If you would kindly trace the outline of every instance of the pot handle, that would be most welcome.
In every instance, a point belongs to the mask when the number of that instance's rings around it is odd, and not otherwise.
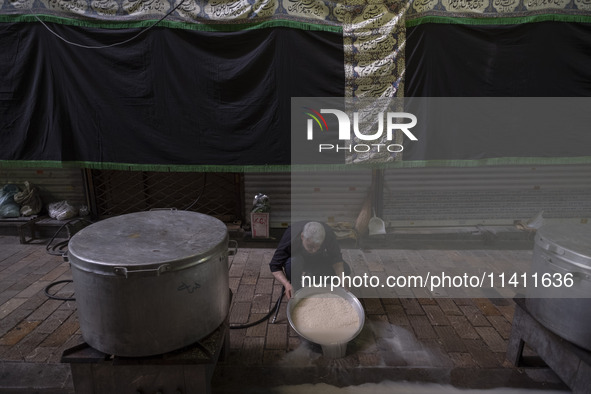
[[[589,273],[582,272],[578,271],[572,271],[569,266],[573,266],[584,271],[588,270],[589,267],[578,262],[570,261],[568,256],[566,250],[557,245],[549,244],[544,244],[546,245],[541,245],[543,249],[547,251],[549,256],[543,259],[553,266],[568,272],[571,271],[575,276],[580,275],[589,278]],[[565,260],[569,267],[565,267],[557,263]],[[552,255],[557,256],[558,262],[553,259]]]
[[[572,274],[573,278],[576,278],[582,280],[588,280],[591,278],[591,274],[576,270],[572,270],[573,267],[567,267],[558,263],[563,260],[559,260],[558,262],[551,258],[548,258],[544,261],[552,268],[560,273],[565,274]],[[573,266],[572,262],[570,265]],[[576,264],[574,267],[577,267]]]
[[[562,248],[556,245],[550,244],[546,244],[542,247],[546,250],[551,253],[561,256],[565,254],[565,250]]]
[[[137,275],[148,276],[153,275],[158,276],[162,273],[170,270],[171,268],[169,264],[164,264],[154,269],[130,270],[125,267],[114,267],[113,272],[118,276],[123,276],[127,278],[131,275]]]

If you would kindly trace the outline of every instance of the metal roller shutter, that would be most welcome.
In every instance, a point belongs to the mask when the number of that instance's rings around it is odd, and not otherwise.
[[[394,226],[421,225],[473,225],[478,224],[501,225],[513,225],[515,220],[524,220],[532,217],[543,210],[545,219],[579,219],[584,221],[591,216],[591,165],[553,165],[551,166],[509,166],[454,168],[424,168],[390,169],[385,171],[383,201],[384,207],[384,219]]]
[[[38,188],[44,205],[45,206],[50,203],[66,200],[75,206],[86,205],[87,201],[85,191],[83,171],[77,168],[2,168],[0,171],[0,182],[2,186],[6,184],[15,184],[22,188],[26,180]]]

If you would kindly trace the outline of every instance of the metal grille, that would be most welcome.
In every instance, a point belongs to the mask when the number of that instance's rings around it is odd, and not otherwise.
[[[173,208],[193,211],[211,215],[227,223],[243,219],[242,204],[242,179],[240,174],[230,173],[206,173],[126,171],[102,170],[89,170],[89,194],[93,211],[99,218],[161,208]]]

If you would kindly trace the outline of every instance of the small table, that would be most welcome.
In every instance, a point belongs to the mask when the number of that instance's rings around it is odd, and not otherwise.
[[[34,215],[30,216],[25,216],[10,218],[0,218],[0,225],[5,226],[15,226],[19,237],[19,241],[21,244],[25,244],[35,239],[36,237],[36,229],[35,224],[39,221],[48,217],[44,215]],[[28,231],[31,238],[27,239],[27,229]]]

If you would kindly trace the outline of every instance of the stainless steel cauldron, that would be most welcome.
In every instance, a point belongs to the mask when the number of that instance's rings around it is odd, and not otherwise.
[[[170,210],[159,210],[121,215],[92,224],[74,235],[70,241],[68,254],[72,270],[79,322],[84,340],[92,347],[105,353],[121,356],[134,357],[165,353],[196,342],[214,331],[226,319],[230,300],[228,270],[228,228],[216,218],[194,212]]]
[[[527,287],[526,307],[533,317],[551,331],[563,338],[591,351],[591,225],[579,224],[552,224],[543,226],[536,233],[533,255],[532,270]],[[537,282],[533,282],[535,273]]]

